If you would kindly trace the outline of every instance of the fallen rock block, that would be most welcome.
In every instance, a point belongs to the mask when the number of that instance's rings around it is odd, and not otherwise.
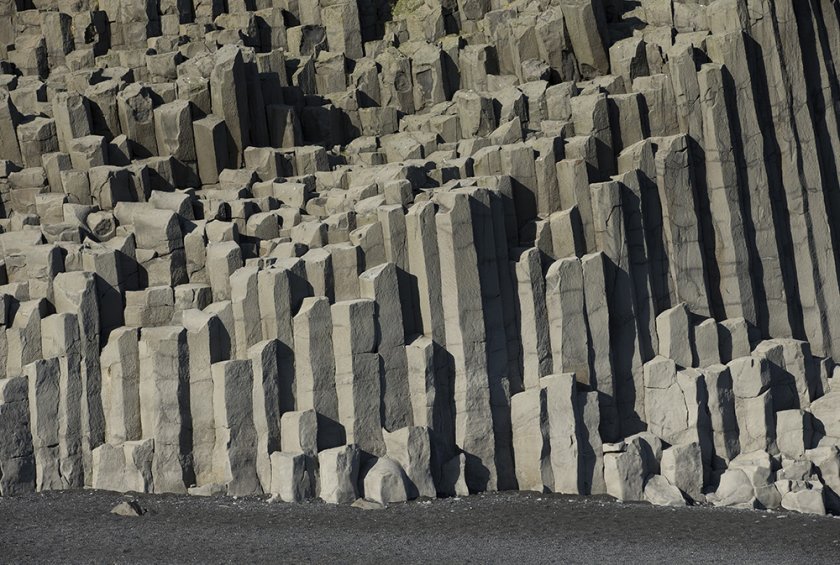
[[[359,498],[351,504],[352,507],[357,508],[363,510],[381,510],[386,508],[386,506],[380,503],[364,499],[365,498]]]
[[[604,452],[604,476],[606,484],[607,493],[622,502],[631,501],[640,501],[645,500],[644,491],[644,482],[647,474],[641,452],[636,442],[625,445],[622,451]]]
[[[409,499],[408,484],[408,478],[399,463],[387,457],[382,457],[377,459],[367,470],[362,473],[363,489],[365,498],[384,505],[395,502],[404,502]]]
[[[668,479],[660,475],[650,475],[647,480],[644,487],[644,496],[647,501],[656,506],[663,506],[676,507],[685,506],[686,502],[680,490],[668,481]]]
[[[432,458],[432,449],[429,429],[424,427],[409,427],[390,432],[383,430],[383,437],[385,442],[387,456],[400,464],[408,478],[408,494],[410,498],[423,497],[435,498],[436,492],[431,470]]]
[[[225,496],[227,493],[226,485],[217,483],[209,483],[201,486],[191,487],[188,490],[188,494],[192,496],[202,496],[206,497]]]
[[[138,517],[144,515],[147,511],[141,506],[139,502],[135,500],[125,501],[121,502],[112,508],[110,512],[115,515],[127,517]]]
[[[285,502],[299,502],[314,497],[315,480],[312,472],[313,464],[309,461],[310,457],[302,453],[274,452],[271,456],[271,492]]]
[[[823,497],[823,489],[821,484],[806,481],[804,488],[789,491],[782,496],[781,505],[785,509],[801,513],[821,515],[826,515],[826,510]]]
[[[699,444],[695,443],[676,445],[663,450],[661,462],[661,473],[668,481],[695,501],[704,501],[702,492],[704,483],[704,474],[702,457]]]
[[[338,504],[350,504],[358,498],[359,459],[360,455],[359,449],[353,445],[322,450],[318,455],[320,479],[319,497],[327,503]]]
[[[740,469],[727,469],[720,478],[719,485],[715,493],[708,495],[707,500],[716,506],[728,506],[740,508],[757,508],[757,503],[755,496],[754,488],[746,472]]]

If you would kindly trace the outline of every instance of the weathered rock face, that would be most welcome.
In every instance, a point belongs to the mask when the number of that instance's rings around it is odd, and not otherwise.
[[[371,2],[331,0],[237,2],[129,0],[113,3],[16,3],[0,15],[0,494],[84,487],[153,492],[276,494],[280,499],[387,502],[501,489],[615,496],[669,506],[698,501],[819,513],[840,510],[840,387],[831,390],[840,349],[840,182],[836,173],[840,136],[834,93],[840,88],[840,21],[831,3],[784,0],[604,0]]]

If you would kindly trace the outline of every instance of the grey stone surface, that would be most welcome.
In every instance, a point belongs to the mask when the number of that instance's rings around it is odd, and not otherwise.
[[[0,446],[0,494],[92,487],[143,492],[248,495],[271,492],[281,500],[389,503],[414,498],[514,489],[571,494],[609,494],[622,500],[679,506],[687,501],[821,513],[840,511],[840,415],[834,360],[840,353],[840,301],[836,241],[840,227],[840,131],[835,100],[840,29],[835,11],[817,2],[612,0],[363,2],[348,0],[185,2],[20,3],[0,10]]]

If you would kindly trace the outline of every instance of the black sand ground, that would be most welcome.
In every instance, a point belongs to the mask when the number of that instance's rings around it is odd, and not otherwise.
[[[297,505],[271,504],[259,499],[200,498],[181,496],[138,496],[148,513],[141,517],[119,517],[108,511],[125,496],[108,492],[79,491],[0,499],[0,563],[334,563],[714,563],[840,563],[840,518],[814,517],[782,512],[758,512],[705,508],[666,509],[640,504],[622,504],[603,498],[581,498],[532,494],[496,494],[455,499],[413,502],[373,511],[315,503]]]

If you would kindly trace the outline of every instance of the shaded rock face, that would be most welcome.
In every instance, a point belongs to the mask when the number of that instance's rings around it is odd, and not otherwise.
[[[94,9],[83,3],[0,13],[0,494],[76,488],[242,495],[270,493],[283,500],[391,503],[411,498],[508,489],[612,496],[669,505],[709,500],[716,504],[823,512],[840,510],[838,389],[831,391],[840,344],[838,120],[832,98],[838,84],[840,22],[830,3],[754,0],[612,2],[601,0],[410,2],[335,0],[231,3],[124,0]]]

